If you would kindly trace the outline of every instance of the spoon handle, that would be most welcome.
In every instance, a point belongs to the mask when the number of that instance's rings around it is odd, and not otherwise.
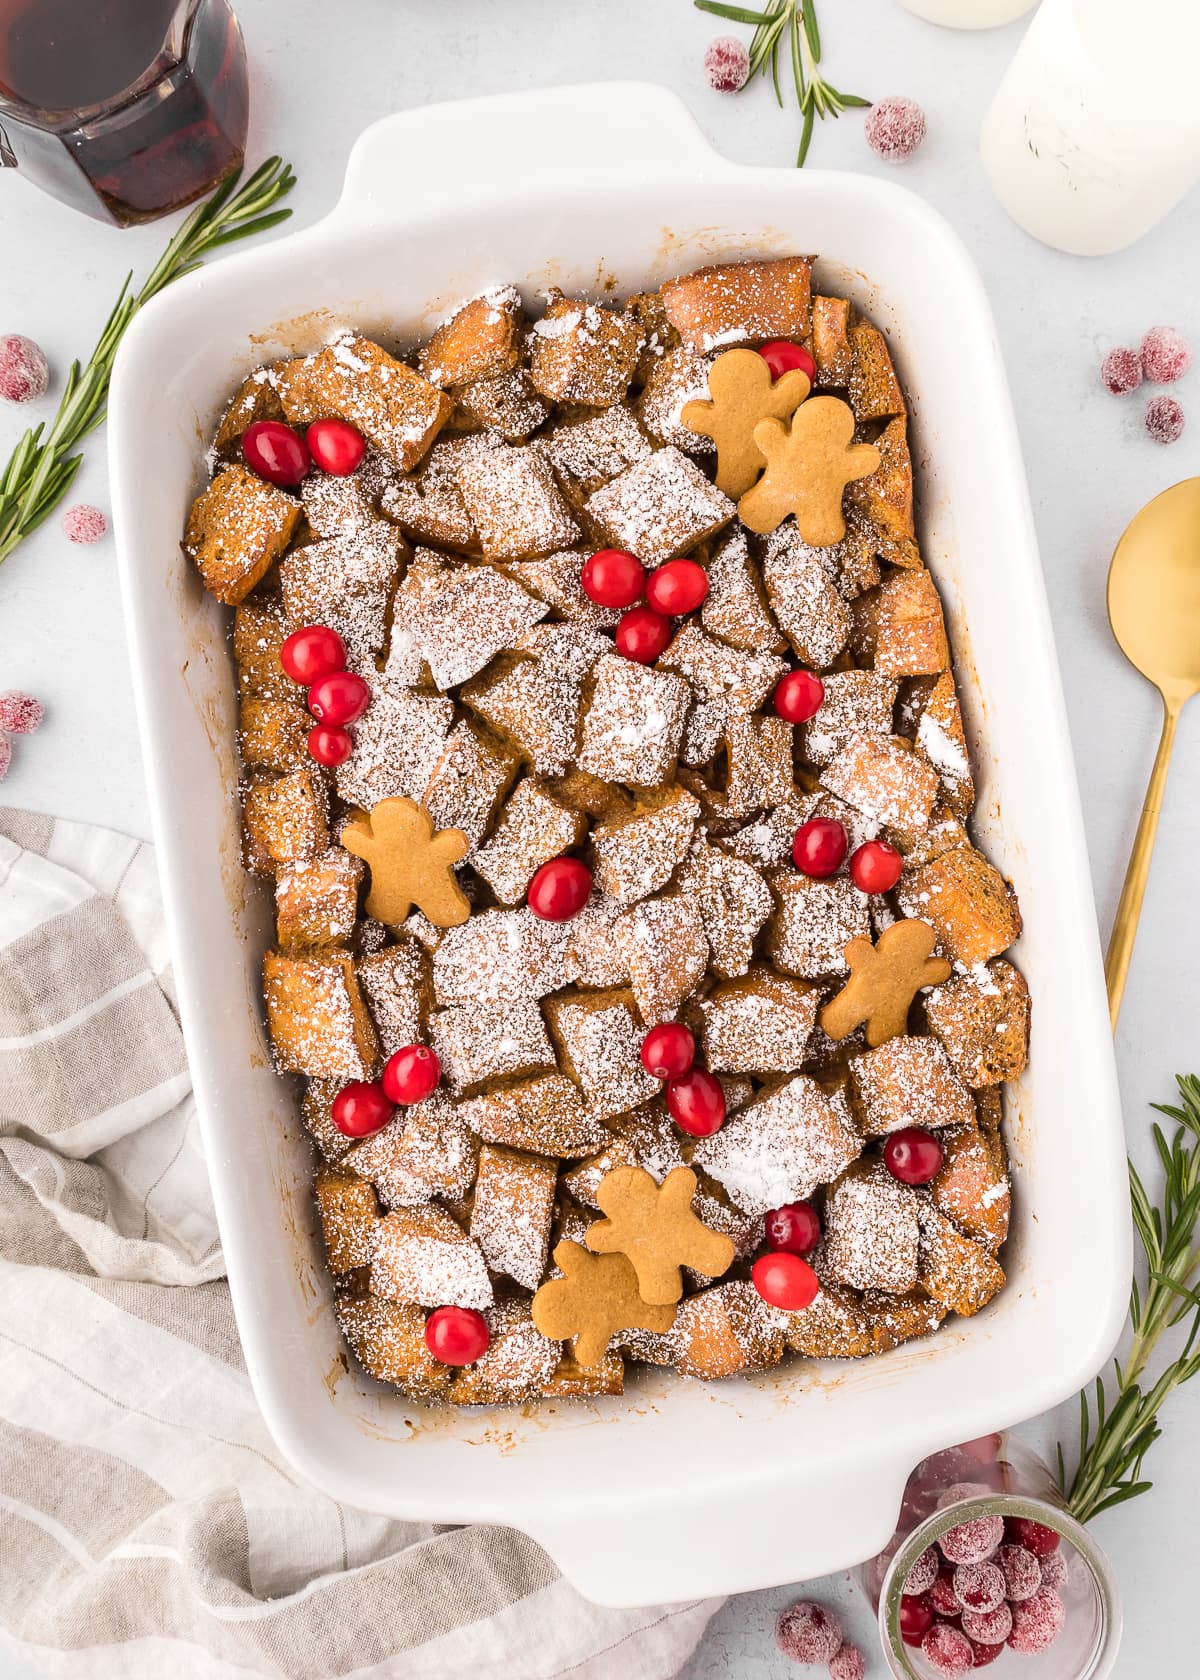
[[[1156,833],[1181,706],[1179,701],[1164,697],[1164,716],[1159,746],[1131,854],[1106,956],[1105,973],[1112,1025],[1115,1029],[1122,1002],[1151,864]]]

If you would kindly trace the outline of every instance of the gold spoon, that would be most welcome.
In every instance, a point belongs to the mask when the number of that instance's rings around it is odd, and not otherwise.
[[[1116,547],[1108,575],[1107,602],[1111,630],[1126,657],[1159,691],[1165,708],[1160,742],[1111,935],[1105,969],[1112,1025],[1116,1026],[1134,945],[1178,721],[1184,704],[1200,690],[1200,478],[1190,478],[1170,488],[1146,505],[1134,518]]]

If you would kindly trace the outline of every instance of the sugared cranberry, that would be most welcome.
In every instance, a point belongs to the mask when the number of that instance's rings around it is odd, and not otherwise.
[[[833,1611],[815,1602],[800,1600],[780,1611],[776,1624],[776,1642],[782,1653],[794,1661],[803,1664],[828,1664],[836,1654],[844,1639],[841,1623]]]
[[[709,1136],[719,1130],[724,1123],[726,1108],[724,1089],[716,1076],[704,1070],[694,1068],[682,1076],[669,1080],[666,1087],[666,1103],[671,1116],[680,1129],[692,1136]]]
[[[1068,1564],[1062,1549],[1056,1549],[1040,1560],[1041,1574],[1041,1584],[1057,1592],[1065,1586],[1068,1574]]]
[[[640,1056],[643,1067],[652,1077],[663,1081],[681,1078],[692,1069],[695,1055],[695,1039],[690,1030],[680,1022],[667,1022],[649,1029],[642,1042]]]
[[[646,569],[631,552],[611,549],[604,549],[592,554],[584,563],[581,574],[581,586],[585,594],[596,604],[611,609],[621,609],[632,606],[641,596],[645,587]]]
[[[867,894],[880,894],[891,890],[899,881],[903,867],[903,860],[899,852],[882,840],[870,840],[859,846],[850,858],[849,871],[856,888]]]
[[[1000,1656],[1005,1648],[1005,1644],[993,1645],[985,1644],[975,1640],[970,1640],[973,1656],[973,1670],[988,1666]]]
[[[973,1667],[974,1655],[970,1642],[961,1629],[948,1622],[935,1623],[921,1641],[921,1650],[930,1667],[937,1676],[958,1677],[969,1673]]]
[[[787,340],[772,340],[759,347],[759,355],[766,361],[773,381],[780,379],[784,373],[797,369],[804,372],[811,382],[815,377],[816,365],[813,356],[803,346]]]
[[[441,1074],[440,1059],[433,1050],[423,1045],[413,1045],[402,1048],[390,1057],[383,1070],[382,1081],[383,1090],[393,1103],[406,1106],[418,1104],[428,1098],[437,1087]]]
[[[1005,1578],[1005,1596],[1012,1603],[1021,1602],[1030,1597],[1038,1590],[1042,1580],[1042,1566],[1037,1557],[1024,1546],[1016,1543],[1008,1543],[1000,1546],[995,1559]]]
[[[1146,378],[1157,383],[1172,383],[1182,377],[1190,368],[1192,361],[1190,344],[1184,335],[1176,329],[1166,326],[1158,326],[1150,329],[1143,338],[1140,348],[1141,365]]]
[[[307,750],[314,761],[326,768],[335,768],[347,760],[353,750],[353,738],[347,729],[339,725],[316,724],[307,734]]]
[[[1169,444],[1178,440],[1186,427],[1186,415],[1180,403],[1171,396],[1160,395],[1151,399],[1147,404],[1145,416],[1145,429],[1152,439],[1161,444]]]
[[[349,476],[355,472],[363,460],[366,450],[365,440],[360,432],[346,421],[334,418],[325,418],[312,423],[306,430],[305,439],[313,460],[322,471],[335,476]]]
[[[280,663],[288,678],[307,688],[324,677],[344,670],[347,662],[346,648],[340,635],[331,628],[321,625],[310,625],[292,633],[282,644],[279,657]]]
[[[806,670],[798,670],[787,673],[778,683],[774,692],[773,701],[776,713],[786,721],[795,724],[806,722],[816,715],[824,700],[824,685],[821,679],[813,673]]]
[[[961,1620],[963,1630],[973,1642],[991,1646],[1002,1646],[1007,1639],[1012,1627],[1012,1611],[1009,1605],[1002,1599],[998,1605],[988,1611],[980,1611],[964,1608]]]
[[[845,1641],[828,1664],[829,1680],[865,1680],[866,1670],[866,1661],[860,1649],[851,1643]]]
[[[311,469],[312,459],[307,445],[297,432],[281,421],[268,420],[251,423],[242,438],[242,452],[246,465],[260,477],[280,487],[291,488],[299,484]]]
[[[919,1646],[925,1634],[934,1623],[934,1612],[924,1596],[904,1595],[901,1599],[899,1610],[899,1627],[902,1641],[909,1646]]]
[[[1006,1538],[1011,1542],[1026,1549],[1039,1559],[1047,1556],[1061,1545],[1061,1536],[1052,1528],[1033,1519],[1019,1516],[1009,1516],[1005,1523]]]
[[[1007,1642],[1011,1648],[1021,1654],[1035,1654],[1046,1649],[1056,1641],[1065,1623],[1065,1605],[1055,1590],[1043,1586],[1029,1599],[1013,1607],[1013,1626]]]
[[[799,828],[793,841],[793,857],[796,867],[807,876],[820,879],[834,875],[844,861],[848,848],[848,834],[840,822],[826,818],[813,818]]]
[[[1138,352],[1128,348],[1120,347],[1109,351],[1103,359],[1101,366],[1101,381],[1111,394],[1127,394],[1141,385],[1143,378],[1141,358]]]
[[[668,617],[680,617],[697,610],[703,603],[709,594],[709,577],[704,567],[692,559],[678,558],[666,562],[651,573],[645,585],[646,600],[651,608]]]
[[[345,1085],[333,1099],[330,1111],[333,1124],[345,1137],[362,1138],[379,1131],[393,1116],[394,1108],[380,1083],[357,1081]]]
[[[530,911],[540,919],[552,922],[564,922],[574,917],[584,908],[591,894],[593,879],[589,868],[578,858],[564,856],[549,860],[536,871],[528,888],[527,901]]]
[[[441,1363],[453,1366],[466,1366],[478,1360],[487,1349],[490,1341],[490,1332],[484,1315],[475,1310],[452,1305],[436,1308],[425,1323],[424,1338],[428,1349]]]
[[[865,137],[872,150],[885,161],[898,163],[906,160],[913,155],[923,142],[926,134],[926,118],[920,105],[913,99],[903,96],[891,96],[876,102],[867,113],[864,128]]]
[[[49,370],[46,357],[37,343],[23,334],[0,335],[0,398],[16,403],[39,399],[46,393],[49,383]]]
[[[754,1263],[751,1269],[752,1282],[760,1297],[770,1305],[786,1312],[799,1312],[808,1307],[819,1293],[819,1282],[813,1268],[799,1255],[782,1250],[761,1255]]]
[[[714,38],[705,52],[704,67],[710,85],[714,90],[729,93],[740,91],[749,78],[749,54],[745,43],[731,35]]]
[[[1005,1600],[1005,1580],[1001,1569],[991,1560],[957,1564],[954,1572],[953,1586],[960,1605],[965,1609],[985,1613],[996,1609]]]
[[[932,1610],[944,1618],[952,1618],[958,1616],[961,1610],[953,1585],[953,1567],[941,1566],[937,1576],[925,1595]]]
[[[811,1204],[802,1201],[783,1205],[768,1212],[765,1217],[765,1235],[768,1246],[773,1250],[805,1255],[811,1252],[820,1240],[821,1226],[819,1217]]]
[[[931,1545],[916,1560],[904,1582],[903,1589],[905,1596],[917,1596],[927,1591],[936,1579],[939,1568],[939,1559],[936,1547]]]
[[[92,505],[78,504],[67,509],[62,516],[62,529],[70,542],[80,545],[89,545],[102,541],[108,530],[108,521],[102,510]]]
[[[649,606],[637,606],[625,613],[617,625],[615,639],[617,650],[631,661],[649,665],[662,654],[671,639],[672,631],[669,619]]]
[[[941,1169],[944,1163],[944,1148],[934,1134],[921,1127],[908,1127],[889,1135],[884,1146],[884,1161],[889,1171],[898,1181],[907,1185],[917,1186],[929,1183]]]
[[[969,1519],[947,1530],[941,1537],[939,1543],[943,1555],[951,1564],[972,1563],[988,1560],[993,1556],[1003,1537],[1004,1520],[996,1514]]]
[[[20,735],[34,732],[43,722],[44,710],[41,702],[32,696],[16,691],[8,691],[0,696],[0,730],[7,734]]]
[[[371,698],[370,688],[362,677],[348,671],[338,671],[321,678],[309,688],[307,700],[309,711],[319,722],[344,726],[357,721],[368,708]]]

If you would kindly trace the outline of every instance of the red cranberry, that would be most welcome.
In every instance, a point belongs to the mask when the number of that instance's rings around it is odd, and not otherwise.
[[[69,541],[76,544],[89,545],[101,541],[108,531],[108,521],[102,510],[92,505],[80,504],[71,507],[62,516],[62,528]]]
[[[934,1134],[921,1127],[908,1127],[890,1135],[884,1144],[884,1160],[890,1174],[903,1184],[917,1186],[929,1183],[943,1167],[944,1151],[941,1143]]]
[[[989,1611],[982,1612],[964,1608],[961,1619],[962,1629],[973,1642],[989,1646],[1003,1646],[1011,1631],[1013,1619],[1012,1608],[1002,1599],[996,1607]],[[959,1566],[965,1568],[973,1566]]]
[[[347,729],[339,725],[317,724],[309,731],[307,737],[307,750],[314,761],[326,768],[335,768],[346,761],[353,750],[353,738]]]
[[[9,691],[0,695],[0,731],[15,735],[32,733],[39,728],[44,718],[44,707],[37,698],[19,691]]]
[[[693,1068],[688,1073],[670,1080],[666,1087],[666,1101],[669,1112],[680,1129],[692,1136],[708,1136],[719,1130],[724,1123],[726,1108],[724,1089],[717,1078],[705,1070]]]
[[[1143,338],[1140,348],[1140,362],[1146,378],[1159,383],[1170,383],[1179,379],[1191,366],[1192,352],[1187,338],[1176,329],[1166,326],[1158,326],[1150,329]]]
[[[816,715],[824,700],[824,684],[818,676],[806,670],[797,670],[788,673],[780,680],[774,692],[774,706],[778,715],[790,723],[797,724],[807,721]]]
[[[1177,441],[1185,429],[1186,415],[1180,403],[1170,396],[1160,395],[1148,401],[1145,417],[1145,426],[1149,435],[1158,443],[1169,444]]]
[[[774,340],[763,344],[759,349],[759,354],[767,363],[773,381],[780,379],[785,372],[798,369],[804,372],[811,382],[815,377],[816,365],[813,356],[802,346],[787,340]]]
[[[770,1305],[786,1312],[799,1312],[808,1307],[819,1293],[819,1283],[813,1268],[800,1256],[791,1252],[777,1251],[760,1256],[751,1267],[751,1279],[760,1297]]]
[[[477,1361],[487,1349],[490,1341],[490,1333],[485,1317],[476,1310],[451,1305],[436,1308],[425,1323],[424,1339],[431,1353],[444,1365],[465,1366]]]
[[[821,1228],[819,1217],[811,1204],[802,1201],[784,1205],[768,1212],[765,1218],[765,1235],[768,1246],[775,1251],[784,1251],[799,1255],[805,1255],[811,1252],[820,1240]]]
[[[938,1541],[944,1557],[952,1564],[972,1563],[992,1559],[1004,1534],[1003,1519],[997,1515],[985,1515],[979,1517],[969,1518],[947,1530]]]
[[[970,1639],[973,1656],[972,1669],[978,1669],[989,1665],[1001,1655],[1005,1648],[1005,1644],[995,1645],[989,1645]]]
[[[681,1023],[669,1022],[653,1027],[642,1040],[640,1056],[643,1067],[653,1077],[663,1081],[681,1078],[692,1069],[695,1053],[695,1040],[690,1030]]]
[[[441,1074],[440,1060],[432,1049],[421,1045],[411,1045],[398,1050],[386,1063],[382,1076],[383,1090],[394,1104],[408,1106],[417,1104],[428,1098],[437,1087]]]
[[[280,664],[288,677],[298,684],[308,687],[326,676],[345,670],[347,658],[344,642],[336,631],[324,625],[311,625],[296,631],[283,642],[279,656]]]
[[[797,832],[793,844],[793,857],[796,867],[805,874],[814,878],[824,878],[834,875],[844,861],[848,848],[848,834],[840,822],[825,818],[814,818],[802,825]]]
[[[870,148],[886,161],[896,163],[906,160],[919,148],[926,135],[926,118],[919,104],[907,96],[893,96],[876,101],[868,112],[864,125],[864,134]]]
[[[334,418],[325,418],[312,423],[306,430],[305,439],[314,461],[321,470],[333,476],[348,476],[354,473],[363,460],[366,450],[365,440],[360,432],[346,421]]]
[[[953,1569],[949,1567],[940,1567],[936,1578],[925,1595],[931,1609],[944,1618],[950,1619],[959,1616],[961,1609],[953,1584]]]
[[[843,1631],[840,1621],[833,1611],[815,1602],[800,1600],[786,1607],[779,1614],[776,1624],[776,1642],[782,1653],[794,1661],[803,1664],[825,1664],[832,1660],[843,1642]]]
[[[732,36],[723,36],[713,40],[705,52],[704,65],[709,84],[714,90],[729,93],[739,91],[749,78],[749,52],[744,42]]]
[[[585,594],[596,604],[612,609],[621,609],[632,606],[642,596],[646,577],[645,566],[630,552],[611,549],[605,549],[596,552],[585,561],[581,574],[581,586]]]
[[[903,1584],[903,1591],[906,1596],[918,1596],[928,1590],[937,1578],[940,1562],[936,1546],[930,1545],[920,1555],[910,1570]]]
[[[564,922],[574,917],[584,908],[591,894],[593,879],[589,868],[577,858],[562,856],[549,861],[538,869],[530,882],[526,899],[530,911],[540,919],[552,922]]]
[[[903,869],[903,859],[895,849],[883,841],[871,840],[859,846],[850,859],[849,871],[856,888],[867,894],[880,894],[891,890],[897,884]]]
[[[938,1622],[928,1630],[921,1643],[921,1649],[930,1667],[937,1676],[958,1677],[969,1673],[973,1665],[973,1652],[970,1642],[960,1629],[949,1622]]]
[[[1110,350],[1103,359],[1101,367],[1101,380],[1111,394],[1126,394],[1141,385],[1144,378],[1140,353],[1124,347]]]
[[[901,1637],[904,1643],[910,1646],[919,1646],[925,1634],[934,1623],[934,1613],[925,1596],[906,1595],[901,1598],[899,1612],[899,1626]]]
[[[1007,1642],[1011,1648],[1021,1654],[1035,1654],[1046,1649],[1056,1641],[1065,1623],[1065,1607],[1062,1600],[1054,1590],[1043,1586],[1029,1599],[1013,1607],[1013,1626]]]
[[[354,723],[367,709],[371,700],[371,691],[366,681],[355,673],[340,671],[324,677],[310,687],[308,695],[308,709],[319,722],[338,725]]]
[[[39,399],[46,393],[49,385],[49,368],[45,355],[37,343],[24,335],[11,334],[0,337],[0,398],[16,403]]]
[[[828,1665],[829,1680],[865,1680],[866,1672],[866,1661],[860,1649],[848,1641],[840,1646]]]
[[[1037,1591],[1042,1581],[1042,1569],[1038,1558],[1024,1546],[1013,1542],[1000,1545],[996,1560],[1005,1577],[1006,1598],[1013,1604],[1024,1601]]]
[[[355,1138],[366,1137],[380,1130],[393,1117],[394,1109],[380,1082],[355,1081],[344,1086],[333,1099],[330,1112],[333,1124],[345,1136]]]
[[[253,423],[242,436],[242,453],[247,466],[260,477],[280,487],[291,488],[299,484],[311,470],[312,460],[307,444],[291,427],[279,421],[268,420]]]
[[[645,587],[646,599],[652,609],[667,616],[680,617],[692,612],[702,605],[709,593],[709,578],[704,567],[692,559],[680,558],[666,562],[650,574]]]
[[[954,1589],[959,1602],[965,1610],[986,1613],[996,1610],[1005,1600],[1005,1579],[1001,1569],[993,1562],[985,1560],[959,1564],[955,1570],[953,1580]]]
[[[1006,1519],[1005,1527],[1007,1540],[1022,1547],[1039,1559],[1047,1556],[1059,1547],[1062,1537],[1052,1528],[1033,1519],[1013,1515]]]
[[[650,664],[662,654],[671,639],[672,631],[669,619],[649,606],[639,606],[631,609],[624,614],[617,626],[615,637],[616,649],[630,660],[643,664]]]

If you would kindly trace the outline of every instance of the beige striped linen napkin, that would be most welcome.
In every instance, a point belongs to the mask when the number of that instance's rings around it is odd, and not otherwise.
[[[304,1485],[280,1457],[253,1402],[232,1314],[177,1020],[152,848],[108,831],[0,809],[0,1637],[37,1672],[80,1680],[250,1680],[263,1675],[295,1680],[554,1680],[652,1680],[677,1674],[719,1601],[628,1611],[603,1610],[582,1600],[533,1541],[510,1529],[405,1524],[340,1506]]]

